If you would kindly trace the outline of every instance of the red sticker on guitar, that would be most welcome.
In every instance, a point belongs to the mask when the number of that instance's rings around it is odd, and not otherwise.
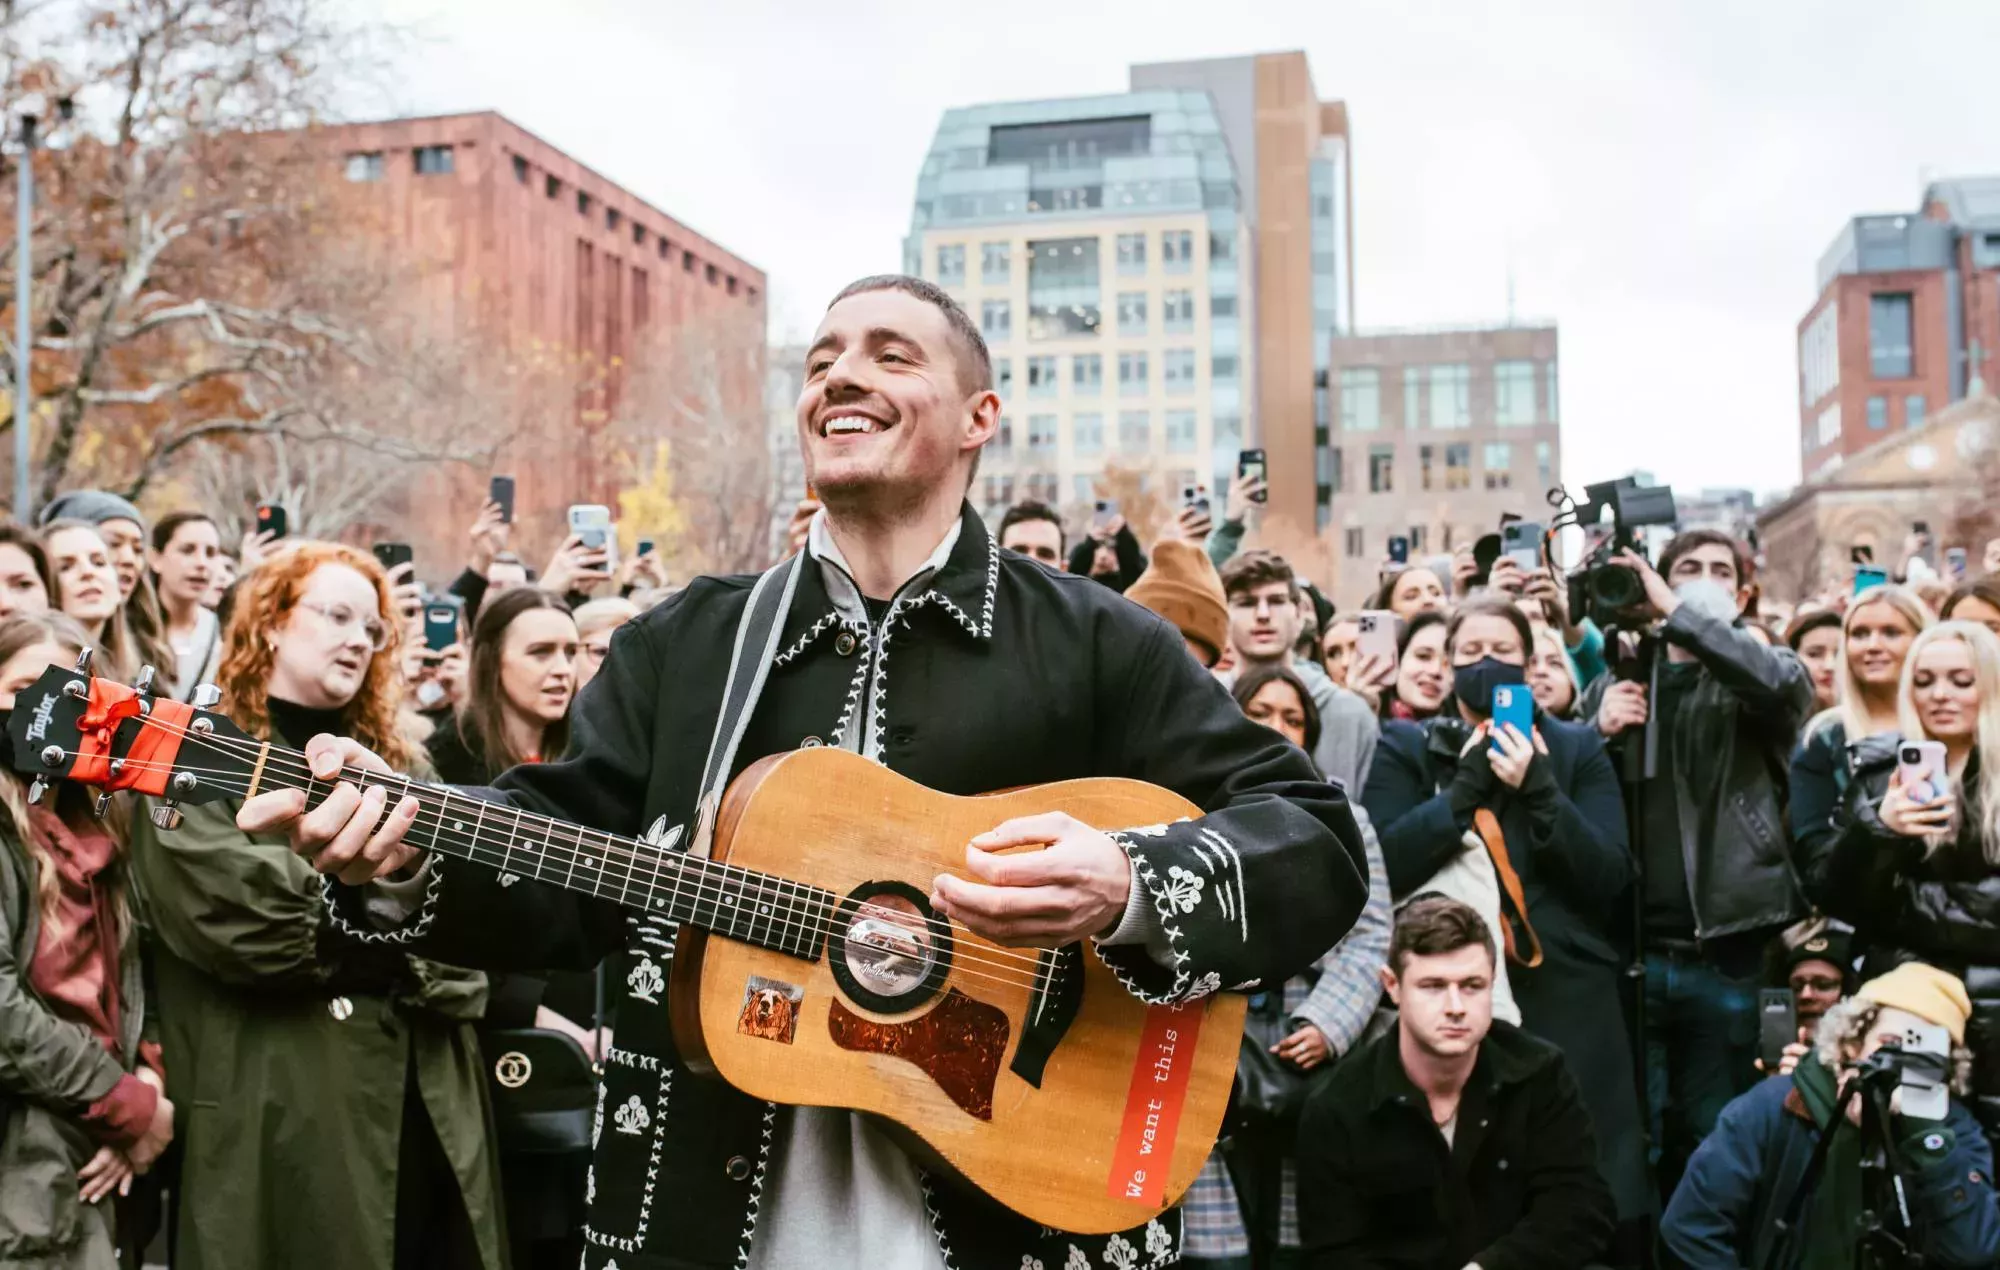
[[[1111,1196],[1154,1207],[1161,1206],[1206,1004],[1206,1000],[1172,1006],[1149,1006],[1114,1152],[1108,1192]]]

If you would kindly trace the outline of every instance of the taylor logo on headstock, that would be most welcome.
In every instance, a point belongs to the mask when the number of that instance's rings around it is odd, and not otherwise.
[[[44,740],[51,724],[57,699],[55,694],[45,694],[32,713],[31,721],[25,735],[30,743]]]
[[[650,1115],[637,1095],[633,1095],[618,1109],[614,1116],[616,1132],[635,1136],[644,1132],[651,1123]]]
[[[658,1004],[657,995],[665,986],[665,979],[661,970],[646,953],[642,952],[640,962],[628,975],[628,985],[634,998],[652,1004]]]

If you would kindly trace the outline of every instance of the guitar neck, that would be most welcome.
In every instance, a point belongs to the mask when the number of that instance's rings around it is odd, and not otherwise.
[[[404,840],[416,847],[705,928],[717,934],[808,959],[816,958],[841,897],[822,888],[685,854],[652,843],[578,825],[405,776],[346,768],[339,779],[364,788],[383,787],[391,807],[404,795],[416,799],[420,809]],[[303,790],[309,811],[331,795],[336,784],[311,778],[302,754],[264,743],[243,795],[284,788]]]

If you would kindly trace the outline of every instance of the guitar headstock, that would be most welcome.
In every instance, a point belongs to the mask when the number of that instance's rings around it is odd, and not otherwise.
[[[89,675],[90,652],[86,650],[72,669],[52,665],[38,681],[18,692],[8,727],[13,770],[33,782],[29,799],[36,802],[49,785],[64,780],[100,789],[97,804],[100,815],[113,791],[132,790],[167,800],[153,809],[153,821],[164,829],[179,825],[178,802],[201,804],[242,795],[253,783],[262,746],[224,716],[211,710],[221,695],[211,684],[197,687],[192,704],[153,694],[153,670],[147,666],[133,686]]]

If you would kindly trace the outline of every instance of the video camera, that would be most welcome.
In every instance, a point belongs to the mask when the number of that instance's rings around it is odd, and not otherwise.
[[[1664,485],[1642,486],[1630,476],[1585,487],[1585,501],[1572,503],[1574,522],[1588,533],[1600,524],[1607,507],[1613,516],[1610,535],[1594,545],[1568,579],[1570,612],[1579,620],[1586,617],[1602,629],[1630,629],[1640,623],[1647,602],[1643,582],[1632,569],[1613,562],[1616,555],[1627,548],[1644,555],[1637,531],[1649,526],[1674,524],[1678,516],[1672,488]]]

